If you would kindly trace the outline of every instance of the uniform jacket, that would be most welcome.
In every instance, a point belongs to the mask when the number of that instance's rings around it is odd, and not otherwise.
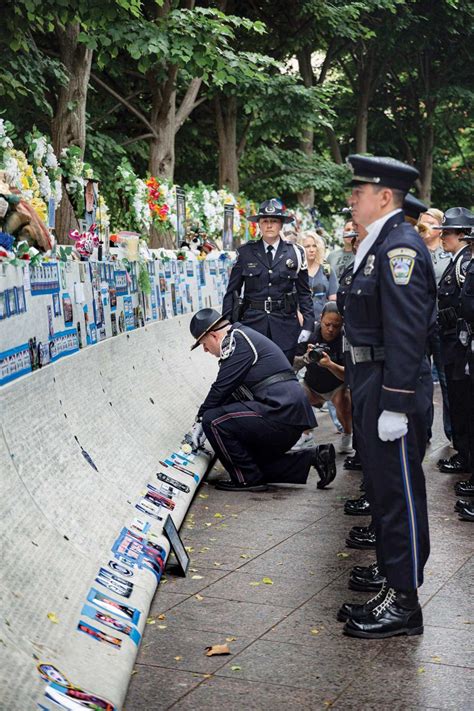
[[[205,411],[233,402],[237,399],[232,395],[241,385],[251,389],[266,378],[290,369],[288,360],[279,347],[263,335],[239,323],[235,323],[222,342],[218,375],[197,415],[201,418]],[[254,394],[254,399],[243,402],[243,409],[248,408],[268,418],[283,423],[311,428],[316,426],[315,418],[307,397],[296,379],[263,386]]]
[[[275,300],[282,300],[285,294],[294,293],[298,308],[303,316],[303,328],[311,332],[314,327],[314,313],[304,252],[301,247],[289,243],[281,239],[270,268],[262,239],[252,242],[248,242],[239,248],[236,262],[231,272],[227,291],[223,301],[222,313],[227,319],[232,320],[232,315],[234,292],[241,293],[242,287],[244,298],[256,301],[263,301],[268,298]],[[290,314],[279,311],[268,313],[247,307],[240,318],[241,322],[268,337],[284,350],[291,350],[296,344],[300,331],[295,305]],[[302,268],[298,270],[298,259],[294,248],[300,251]]]
[[[384,346],[383,379],[379,402],[373,404],[380,409],[407,413],[415,410],[415,390],[426,351],[427,336],[434,330],[436,315],[436,284],[431,257],[421,238],[411,225],[405,221],[401,210],[385,223],[376,241],[353,274],[347,289],[344,312],[346,336],[352,346]],[[359,364],[354,369],[367,368],[367,364]]]
[[[458,341],[456,329],[456,321],[460,314],[460,303],[461,291],[468,266],[471,259],[471,251],[468,245],[459,251],[454,260],[450,261],[439,282],[438,289],[438,310],[450,309],[454,309],[453,316],[450,325],[442,323],[440,315],[440,328],[441,350],[443,362],[446,366],[455,362],[459,353]]]
[[[464,322],[461,328],[464,332],[463,341],[465,338],[465,357],[463,365],[467,365],[470,377],[474,380],[474,256],[469,263],[466,270],[465,279],[461,293],[460,299],[461,303],[460,315]]]

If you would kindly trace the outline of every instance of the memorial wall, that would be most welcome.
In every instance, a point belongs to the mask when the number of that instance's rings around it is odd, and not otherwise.
[[[0,358],[2,434],[0,444],[1,497],[0,542],[2,564],[0,654],[0,709],[121,709],[152,599],[170,551],[162,528],[169,514],[178,530],[209,462],[208,455],[191,456],[181,449],[183,434],[191,427],[196,411],[217,371],[217,363],[199,349],[190,353],[189,313],[203,306],[221,304],[230,265],[225,255],[200,261],[191,254],[185,261],[176,259],[173,253],[162,253],[162,258],[146,262],[148,289],[136,265],[124,269],[119,262],[45,262],[35,268],[0,265]]]

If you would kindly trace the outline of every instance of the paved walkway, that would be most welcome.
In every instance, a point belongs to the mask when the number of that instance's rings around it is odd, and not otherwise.
[[[335,615],[340,603],[349,600],[362,601],[370,595],[347,590],[349,569],[356,564],[370,564],[372,553],[346,549],[345,536],[351,525],[364,525],[368,519],[343,515],[344,499],[358,496],[359,474],[340,471],[331,490],[317,491],[315,475],[306,487],[276,488],[265,494],[228,494],[203,484],[181,531],[191,558],[191,569],[186,579],[169,576],[157,591],[150,614],[152,623],[147,627],[125,704],[126,711],[190,710],[213,709],[270,711],[300,709],[414,709],[473,709],[474,615],[472,600],[474,526],[460,521],[453,511],[454,497],[452,483],[458,479],[439,473],[433,463],[448,451],[441,431],[438,403],[434,437],[426,458],[432,545],[432,553],[425,570],[426,580],[420,595],[424,607],[425,635],[377,641],[355,640],[343,636]],[[318,441],[339,440],[327,415],[319,417]],[[206,657],[205,647],[227,643],[232,655]]]

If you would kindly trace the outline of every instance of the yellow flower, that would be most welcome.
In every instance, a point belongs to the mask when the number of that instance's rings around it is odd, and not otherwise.
[[[41,198],[35,197],[31,200],[31,205],[41,220],[46,223],[47,219],[47,207],[45,202]]]

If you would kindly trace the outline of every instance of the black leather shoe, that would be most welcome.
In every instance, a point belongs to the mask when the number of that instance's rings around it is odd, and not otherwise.
[[[268,485],[264,484],[257,484],[251,485],[238,483],[231,480],[221,480],[216,483],[215,488],[219,490],[228,491],[238,491],[259,492],[263,492],[269,489]]]
[[[457,456],[448,461],[444,463],[439,466],[439,471],[444,473],[455,474],[462,474],[468,472],[468,467],[466,463],[458,456]]]
[[[416,591],[407,592],[397,591],[392,588],[388,588],[383,598],[378,605],[374,606],[365,616],[357,618],[353,617],[348,619],[343,629],[344,634],[354,637],[370,639],[381,639],[399,635],[417,635],[423,633],[423,618]]]
[[[320,480],[317,484],[317,489],[322,489],[329,485],[335,478],[336,474],[336,452],[333,444],[325,444],[314,447],[312,455],[311,465],[315,467],[318,472]]]
[[[343,469],[347,470],[356,471],[362,471],[362,465],[359,458],[357,452],[355,455],[346,457],[343,464]]]
[[[359,516],[363,516],[370,515],[371,511],[369,502],[364,494],[357,499],[351,499],[346,501],[344,507],[344,512],[346,515]]]
[[[368,615],[372,609],[380,604],[384,598],[387,590],[387,586],[384,582],[379,588],[379,592],[363,604],[357,603],[344,603],[337,612],[337,620],[341,622],[345,622],[350,619],[362,619]]]
[[[351,571],[351,575],[354,574],[358,576],[367,578],[371,578],[375,570],[379,571],[378,570],[378,565],[376,561],[368,566],[363,566],[357,565],[353,567]]]
[[[455,504],[455,509],[459,514],[459,520],[474,521],[474,502],[461,500]]]
[[[364,536],[368,534],[373,532],[374,530],[373,524],[372,523],[368,526],[354,526],[350,529],[349,533],[349,537],[358,536]]]
[[[461,460],[460,456],[458,452],[457,452],[448,458],[441,458],[437,461],[436,465],[438,468],[443,465],[452,463]]]
[[[376,539],[375,536],[375,531],[368,532],[370,533],[355,534],[346,538],[346,546],[349,548],[356,548],[360,550],[371,550],[375,548]]]
[[[474,497],[474,479],[465,481],[461,481],[455,484],[454,489],[456,495],[461,497],[465,496],[470,497]]]
[[[354,570],[351,573],[349,579],[348,587],[353,590],[360,591],[374,592],[379,590],[385,581],[385,577],[380,574],[377,564],[376,563],[366,568],[360,568],[364,572],[359,573]]]

